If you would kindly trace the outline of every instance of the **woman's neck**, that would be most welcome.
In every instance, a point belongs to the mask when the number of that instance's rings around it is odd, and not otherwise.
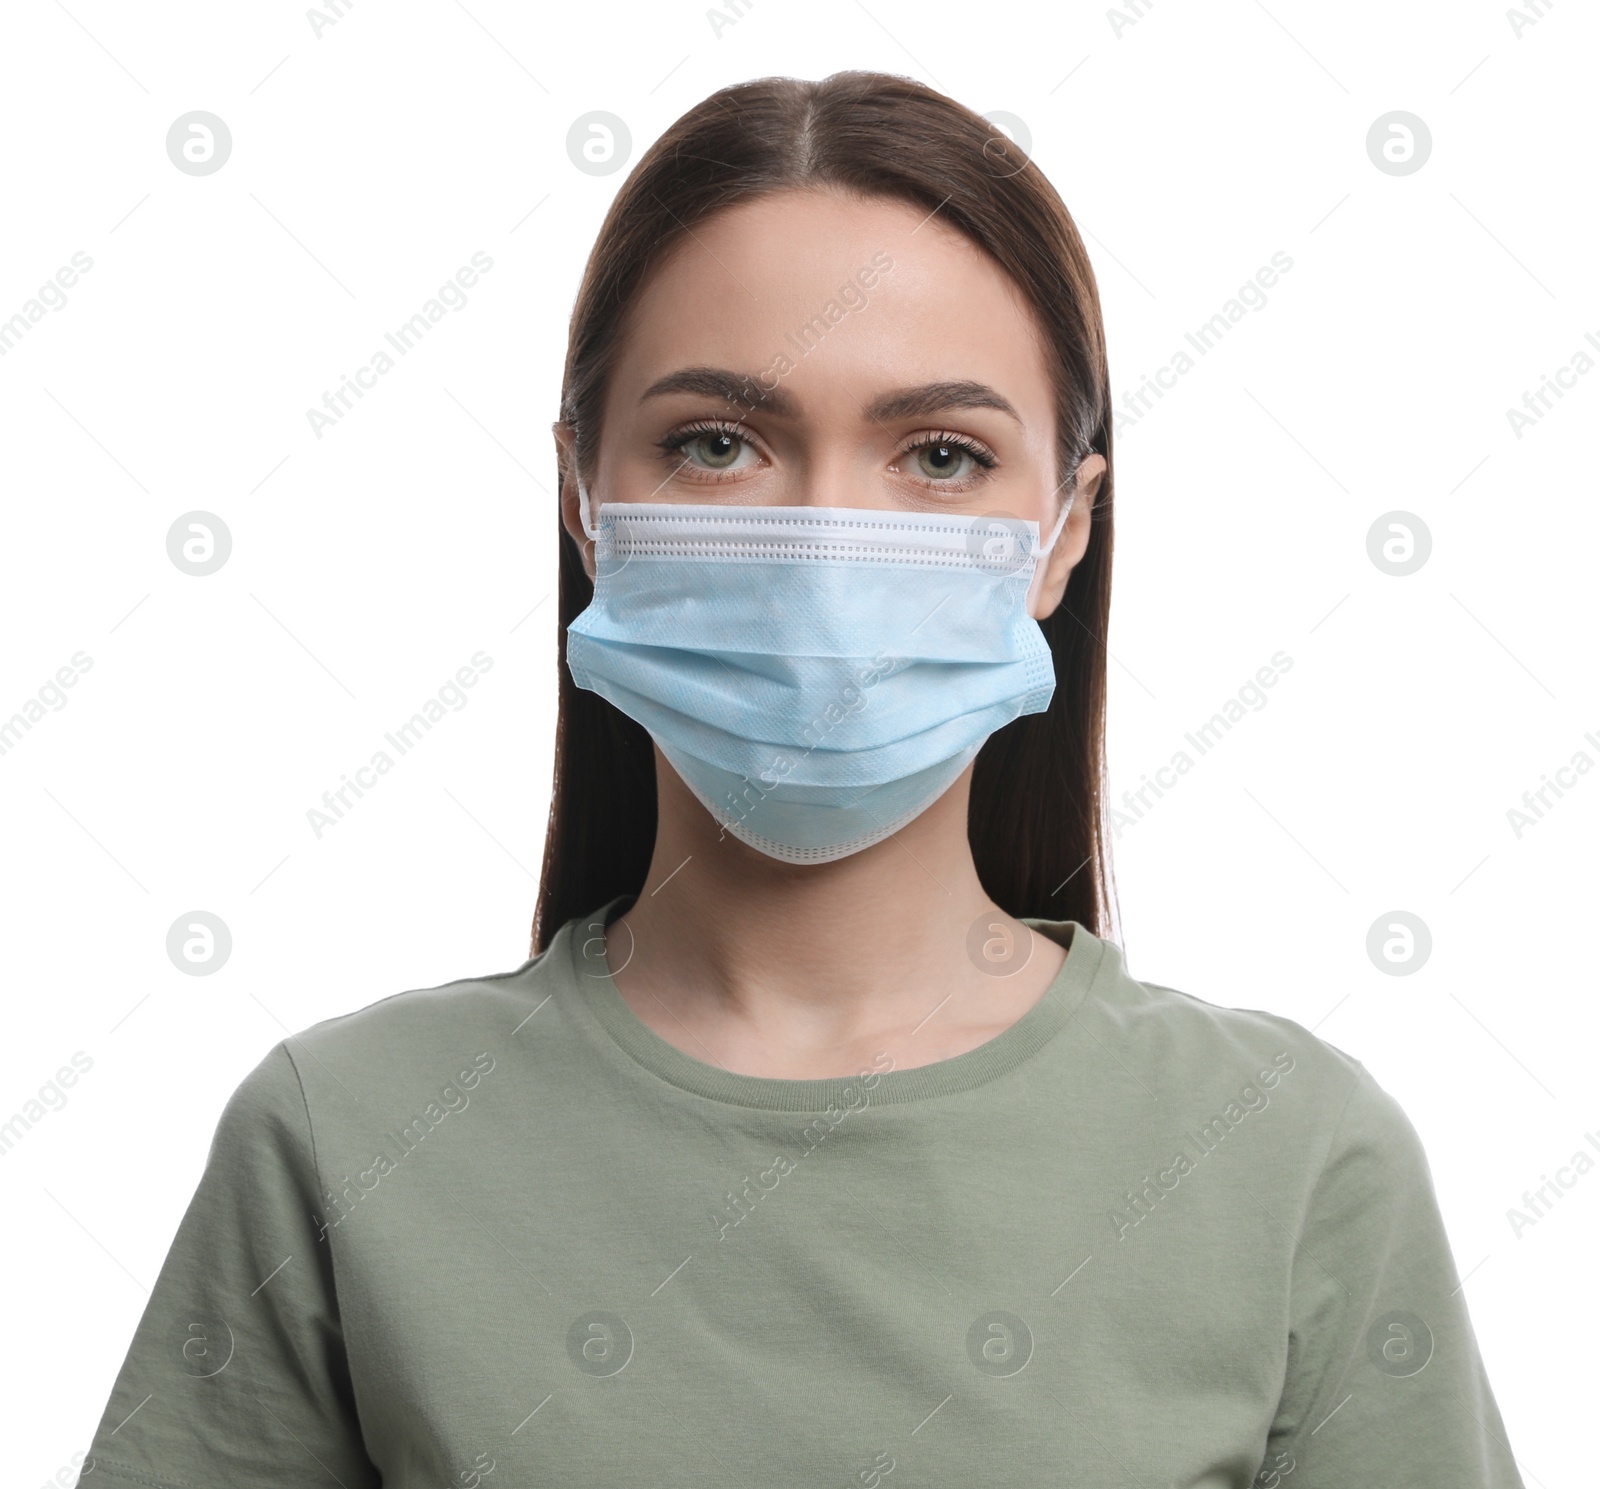
[[[694,1057],[741,1073],[797,1077],[853,1074],[861,1054],[886,1049],[900,1069],[950,1057],[991,1039],[1033,1006],[1060,968],[1064,952],[1001,913],[979,883],[966,832],[971,766],[939,800],[899,832],[862,851],[824,864],[793,864],[773,859],[724,833],[657,753],[657,838],[647,881],[634,904],[607,932],[607,957],[618,990],[643,1022]],[[1015,972],[994,959],[1009,937],[1019,947]]]

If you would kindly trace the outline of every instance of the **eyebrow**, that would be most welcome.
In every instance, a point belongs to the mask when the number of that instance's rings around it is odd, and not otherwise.
[[[748,411],[757,407],[780,419],[798,418],[798,405],[781,387],[763,388],[755,374],[705,366],[680,369],[657,380],[642,394],[640,402],[674,393],[697,393],[742,406]],[[989,408],[1006,414],[1020,426],[1024,422],[1010,401],[989,385],[969,380],[945,380],[894,390],[880,396],[864,409],[866,416],[878,422],[926,415],[954,409]]]

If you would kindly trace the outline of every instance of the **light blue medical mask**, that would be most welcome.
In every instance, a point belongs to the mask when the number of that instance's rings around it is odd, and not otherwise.
[[[583,528],[595,541],[596,580],[592,602],[568,627],[567,662],[576,684],[607,699],[648,731],[668,761],[725,831],[772,857],[791,862],[823,862],[855,853],[904,827],[947,790],[994,731],[1023,714],[1045,711],[1055,688],[1052,652],[1026,607],[1072,504],[1068,499],[1043,549],[1036,522],[1010,518],[845,508],[605,503],[591,526],[587,491],[579,484]]]

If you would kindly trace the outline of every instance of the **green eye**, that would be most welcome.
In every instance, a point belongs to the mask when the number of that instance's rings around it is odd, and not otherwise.
[[[964,466],[964,462],[974,462],[971,453],[958,445],[936,441],[919,446],[916,453],[917,464],[922,473],[936,481],[957,479],[970,473],[970,468]]]
[[[743,443],[738,437],[725,432],[711,432],[697,435],[685,444],[685,448],[694,452],[707,467],[714,469],[723,469],[732,465],[740,453]]]
[[[699,479],[692,473],[700,472],[705,475],[744,472],[760,466],[761,458],[756,444],[744,435],[738,427],[721,421],[701,420],[678,428],[656,442],[670,468],[668,479],[677,476],[685,480]]]

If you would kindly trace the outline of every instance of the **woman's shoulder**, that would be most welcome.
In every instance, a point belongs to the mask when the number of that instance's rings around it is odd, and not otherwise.
[[[1272,1045],[1317,1068],[1318,1073],[1348,1085],[1361,1066],[1358,1058],[1286,1014],[1229,999],[1227,988],[1209,996],[1132,975],[1123,949],[1114,941],[1100,939],[1104,952],[1094,1003],[1134,1043],[1173,1058],[1186,1058],[1208,1063],[1233,1051],[1245,1054]]]
[[[1249,1111],[1258,1094],[1299,1110],[1307,1125],[1331,1136],[1336,1128],[1364,1127],[1385,1131],[1402,1143],[1409,1141],[1410,1123],[1398,1102],[1374,1078],[1358,1056],[1284,1013],[1208,997],[1130,974],[1122,949],[1107,941],[1106,963],[1094,998],[1087,1000],[1081,1014],[1104,1026],[1098,1037],[1114,1039],[1117,1052],[1163,1100],[1213,1102],[1227,1096],[1237,1108]]]
[[[544,1023],[554,1022],[551,1000],[574,980],[571,963],[559,936],[541,953],[508,970],[470,975],[384,994],[351,1009],[301,1027],[275,1044],[241,1082],[233,1103],[285,1106],[294,1099],[344,1099],[356,1105],[368,1089],[461,1078],[516,1049],[533,1047]]]

